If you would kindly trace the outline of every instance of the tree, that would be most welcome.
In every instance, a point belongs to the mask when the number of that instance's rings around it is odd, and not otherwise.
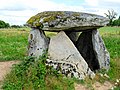
[[[0,28],[6,28],[10,27],[9,23],[5,23],[4,21],[0,20]]]
[[[116,18],[117,14],[114,10],[108,10],[108,13],[105,13],[106,17],[110,20],[109,25],[111,25],[114,18]]]

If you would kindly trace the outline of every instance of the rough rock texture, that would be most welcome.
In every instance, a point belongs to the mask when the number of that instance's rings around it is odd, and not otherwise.
[[[84,59],[85,59],[88,64],[88,66],[92,69],[90,70],[94,70],[92,71],[99,69],[99,64],[94,52],[92,42],[92,31],[88,31],[86,32],[82,32],[79,37],[77,43],[76,41],[76,46],[78,50],[81,54]]]
[[[75,45],[76,45],[76,42],[79,36],[79,32],[65,32],[66,34]]]
[[[81,54],[84,59],[85,59],[88,64],[88,65],[92,71],[94,71],[102,68],[107,70],[109,69],[110,57],[108,52],[100,35],[99,36],[99,32],[96,30],[92,30],[87,32],[82,32],[78,39],[77,43],[76,41],[76,46],[78,50]]]
[[[68,75],[66,76],[72,76],[70,77],[74,76],[80,79],[84,79],[86,75],[90,75],[91,76],[95,74],[90,70],[90,67],[89,69],[88,65],[81,55],[78,51],[77,49],[69,38],[64,32],[65,31],[62,31],[58,33],[57,36],[56,36],[52,38],[51,38],[48,51],[49,58],[48,63],[48,65],[52,65],[53,67],[57,69],[57,68],[61,68],[63,75],[64,73]]]
[[[42,30],[55,31],[67,30],[68,31],[77,31],[86,30],[90,30],[98,28],[102,26],[104,26],[109,23],[109,20],[106,18],[105,17],[93,14],[83,13],[79,12],[63,11],[45,11],[47,12],[42,12],[37,14],[37,15],[31,17],[27,22],[27,23],[30,27],[41,28]]]
[[[92,33],[92,37],[93,49],[95,53],[95,55],[99,63],[100,68],[107,69],[108,71],[110,62],[110,57],[109,53],[106,48],[104,43],[98,31],[97,30],[93,30]]]
[[[29,43],[28,50],[28,54],[29,56],[33,56],[38,57],[44,53],[44,51],[48,48],[48,44],[49,42],[47,38],[42,30],[36,29],[33,28],[30,32],[28,41]]]

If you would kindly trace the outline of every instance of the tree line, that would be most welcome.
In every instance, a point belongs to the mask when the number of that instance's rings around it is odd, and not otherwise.
[[[0,20],[0,28],[10,28],[8,27],[15,28],[21,28],[23,26],[19,25],[11,25],[10,27],[10,24],[5,22],[6,21]]]

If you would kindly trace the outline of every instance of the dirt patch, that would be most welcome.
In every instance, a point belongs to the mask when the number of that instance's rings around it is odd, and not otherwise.
[[[83,85],[79,84],[78,84],[75,83],[75,90],[90,90],[88,89]]]
[[[4,79],[5,75],[10,72],[12,65],[15,64],[19,63],[19,61],[8,61],[4,62],[0,62],[0,82]]]
[[[92,86],[94,90],[110,90],[113,86],[109,81],[105,81],[102,85],[100,82],[95,82]],[[75,90],[92,90],[87,88],[86,87],[86,86],[79,84],[75,84]]]
[[[96,90],[110,90],[113,86],[109,81],[105,81],[104,84],[102,84],[98,82],[97,81],[94,85],[93,83],[93,88]]]

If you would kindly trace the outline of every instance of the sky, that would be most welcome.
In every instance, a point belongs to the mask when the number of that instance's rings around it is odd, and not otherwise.
[[[45,11],[73,11],[80,12],[91,13],[100,15],[105,16],[104,12],[105,13],[107,13],[108,10],[115,10],[113,11],[117,12],[118,16],[120,15],[120,0],[0,0],[0,20],[2,20],[10,24],[11,25],[21,25],[25,24],[28,19],[32,16],[37,14],[38,13]]]

